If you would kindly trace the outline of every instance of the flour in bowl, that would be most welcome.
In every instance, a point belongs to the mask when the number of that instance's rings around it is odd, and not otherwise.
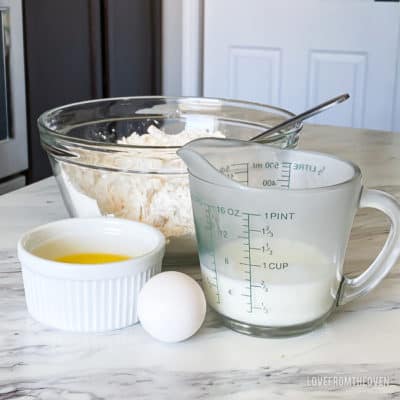
[[[87,151],[80,151],[78,161],[88,167],[69,163],[61,163],[61,188],[70,199],[70,208],[73,215],[83,217],[98,215],[109,215],[144,222],[159,228],[169,240],[167,252],[184,252],[183,247],[192,247],[189,251],[196,251],[195,239],[188,178],[185,165],[176,154],[175,149],[150,149],[145,146],[170,146],[179,147],[195,139],[206,137],[225,137],[219,130],[212,133],[199,129],[185,130],[177,134],[167,134],[153,125],[148,128],[148,134],[139,135],[135,132],[117,142],[118,144],[140,146],[123,154],[113,152]],[[87,202],[87,197],[94,200]]]
[[[141,135],[134,132],[129,136],[117,141],[118,144],[146,146],[169,146],[180,147],[193,140],[206,137],[218,137],[222,138],[226,136],[217,131],[210,135],[209,132],[204,130],[191,128],[190,130],[184,130],[177,134],[167,134],[152,124],[147,130],[148,134]]]

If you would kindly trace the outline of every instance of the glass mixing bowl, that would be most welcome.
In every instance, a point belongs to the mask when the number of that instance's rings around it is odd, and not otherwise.
[[[246,140],[293,116],[291,112],[275,107],[254,103],[220,99],[152,97],[111,98],[70,104],[45,112],[38,120],[41,142],[48,155],[66,206],[72,217],[110,216],[121,217],[148,223],[160,229],[165,235],[168,241],[164,263],[173,265],[192,264],[197,262],[197,249],[194,230],[186,166],[176,154],[178,146],[131,144],[125,138],[135,132],[139,135],[152,135],[158,128],[170,136],[184,131],[197,133],[202,136],[214,136],[219,135]],[[296,147],[302,125],[300,124],[293,128],[273,135],[264,142],[284,148]]]

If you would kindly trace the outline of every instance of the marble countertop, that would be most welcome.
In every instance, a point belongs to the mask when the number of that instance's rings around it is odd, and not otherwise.
[[[320,328],[305,335],[288,338],[261,339],[238,334],[222,326],[214,312],[208,312],[206,322],[197,335],[185,342],[171,345],[156,342],[144,332],[139,324],[126,329],[105,334],[70,334],[49,329],[31,319],[26,309],[20,267],[16,255],[16,241],[23,232],[37,225],[68,216],[53,177],[20,190],[0,197],[0,400],[13,399],[73,400],[152,399],[291,399],[315,398],[368,399],[392,398],[400,396],[400,269],[398,264],[372,293],[341,308]],[[336,154],[358,163],[362,170],[367,186],[388,191],[400,199],[400,134],[328,127],[306,126],[299,147]],[[367,267],[382,246],[388,231],[387,220],[376,211],[363,209],[356,217],[347,254],[345,269],[348,273],[358,273]],[[181,269],[199,280],[199,268],[190,267]]]

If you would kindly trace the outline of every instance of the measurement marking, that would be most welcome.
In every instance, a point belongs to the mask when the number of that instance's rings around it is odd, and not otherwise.
[[[261,214],[257,214],[253,213],[242,212],[242,214],[249,216],[261,216]],[[247,226],[249,226],[248,218],[246,218],[247,223],[248,222]]]
[[[289,189],[290,185],[291,175],[291,169],[292,163],[290,162],[282,162],[281,179],[277,179],[277,182],[281,182],[283,184],[280,184],[281,187]]]
[[[251,264],[252,267],[261,267],[261,265],[257,264]],[[240,263],[240,265],[250,266],[249,265],[249,263]]]
[[[215,256],[215,252],[213,250],[212,255],[212,261],[214,268],[214,274],[215,286],[216,290],[217,304],[220,304],[220,295],[218,278],[216,262]],[[211,213],[211,206],[207,204],[207,209],[206,216],[208,220],[207,222],[212,228]],[[213,242],[213,231],[214,230],[210,229],[210,237],[212,244]]]
[[[250,250],[255,250],[259,251],[262,249],[260,248],[250,247]]]
[[[249,277],[249,298],[250,300],[249,305],[250,307],[249,312],[252,312],[253,301],[252,296],[252,272],[251,251],[251,247],[250,242],[251,238],[250,231],[250,216],[255,214],[247,213],[243,213],[248,216],[247,217],[247,224],[248,240],[247,251],[249,263],[248,264],[248,271],[245,271],[248,273]]]
[[[289,170],[288,173],[289,171],[288,184],[288,188],[289,188],[291,177],[291,165],[292,165],[290,162],[289,166]]]
[[[263,230],[251,229],[250,228],[250,232],[254,232],[261,233],[262,231]]]

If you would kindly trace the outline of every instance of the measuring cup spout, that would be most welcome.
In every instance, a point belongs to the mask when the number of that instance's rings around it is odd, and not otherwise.
[[[185,162],[191,175],[195,176],[198,178],[208,181],[212,183],[221,185],[239,187],[240,185],[224,175],[214,167],[211,160],[216,157],[226,149],[226,139],[215,139],[207,138],[205,139],[198,139],[190,142],[177,151],[178,156]]]

